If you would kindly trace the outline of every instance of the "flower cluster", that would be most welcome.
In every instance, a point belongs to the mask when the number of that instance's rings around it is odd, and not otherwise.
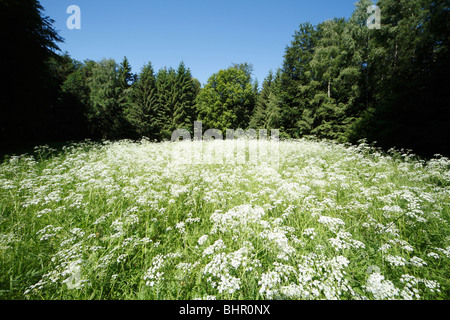
[[[37,155],[8,157],[0,166],[0,230],[0,283],[19,282],[27,298],[82,298],[86,297],[164,299],[226,299],[231,298],[264,299],[446,299],[449,291],[444,279],[448,278],[450,247],[448,216],[450,212],[450,160],[442,157],[425,161],[390,153],[382,153],[364,144],[353,146],[326,141],[302,140],[280,141],[277,155],[280,160],[278,168],[265,163],[187,164],[171,162],[174,143],[153,143],[147,140],[137,142],[125,141],[95,143],[88,141],[64,147],[60,154],[47,158],[48,147],[36,149]],[[367,274],[367,266],[379,266],[376,273]],[[215,144],[211,141],[191,143]],[[21,276],[11,280],[10,274]]]

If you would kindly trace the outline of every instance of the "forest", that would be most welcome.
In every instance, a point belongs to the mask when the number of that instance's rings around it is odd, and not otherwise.
[[[50,142],[79,141],[86,139],[101,140],[139,139],[143,137],[158,141],[169,140],[174,130],[183,128],[192,132],[194,121],[202,121],[204,129],[280,129],[282,139],[296,139],[309,136],[352,144],[364,140],[384,149],[405,148],[425,157],[450,154],[450,103],[449,86],[450,13],[448,0],[381,0],[376,3],[382,12],[380,29],[367,28],[369,0],[358,1],[350,18],[337,18],[314,25],[303,21],[294,32],[291,43],[287,44],[280,68],[271,71],[260,85],[253,77],[251,61],[231,62],[229,67],[210,76],[206,84],[200,84],[182,60],[177,67],[168,66],[156,71],[150,61],[138,71],[132,69],[126,56],[121,62],[110,59],[77,61],[68,53],[60,51],[58,44],[64,42],[53,27],[53,20],[45,15],[45,10],[37,0],[0,0],[1,43],[0,62],[4,81],[0,88],[0,140],[2,148]]]
[[[303,21],[293,33],[278,67],[269,72],[261,83],[255,78],[253,61],[231,61],[202,84],[185,62],[156,69],[150,58],[140,70],[133,70],[129,58],[78,61],[59,48],[64,41],[38,0],[0,0],[0,66],[4,80],[0,88],[0,300],[157,300],[161,301],[198,300],[240,300],[242,306],[255,300],[450,300],[450,108],[449,79],[450,19],[449,0],[379,0],[376,4],[381,12],[380,28],[369,27],[372,1],[359,0],[350,18],[335,18],[316,25]],[[251,139],[173,143],[172,132],[183,128],[198,137],[198,131],[252,129],[279,130],[279,139]],[[178,316],[178,308],[162,306],[159,301],[152,310],[159,308],[167,317]],[[20,309],[13,303],[14,311],[36,313],[36,306]],[[271,314],[280,318],[280,312],[289,310],[284,306]],[[304,309],[294,304],[292,312]],[[213,153],[218,162],[208,161]]]

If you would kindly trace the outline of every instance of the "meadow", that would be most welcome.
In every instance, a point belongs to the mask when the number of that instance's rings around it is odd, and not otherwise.
[[[445,300],[450,298],[450,159],[437,155],[432,159],[423,160],[410,153],[396,150],[382,152],[364,143],[355,146],[311,139],[280,141],[277,152],[280,161],[277,167],[261,161],[238,164],[184,164],[171,161],[172,152],[177,143],[141,141],[95,142],[87,141],[68,145],[58,152],[46,146],[36,147],[34,153],[6,157],[0,166],[0,299],[52,300],[57,299],[186,300],[201,299],[234,300],[285,299],[360,299],[379,300],[390,299]],[[216,142],[191,142],[210,145]]]

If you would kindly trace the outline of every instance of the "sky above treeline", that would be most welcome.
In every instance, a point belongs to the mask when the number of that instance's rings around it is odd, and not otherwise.
[[[286,46],[290,44],[293,35],[301,23],[308,22],[315,24],[337,17],[349,18],[353,12],[356,0],[236,0],[219,1],[203,0],[40,0],[45,10],[44,14],[55,20],[54,27],[66,41],[58,46],[63,52],[67,51],[74,59],[82,61],[86,59],[99,60],[103,58],[112,58],[119,62],[126,56],[133,68],[133,73],[138,73],[146,63],[151,62],[156,71],[165,66],[176,68],[182,60],[195,77],[204,85],[212,74],[235,63],[247,62],[254,66],[253,76],[261,85],[270,70],[276,71],[282,64]],[[71,16],[66,9],[72,5],[77,5],[80,9],[81,29],[69,29],[66,22]]]

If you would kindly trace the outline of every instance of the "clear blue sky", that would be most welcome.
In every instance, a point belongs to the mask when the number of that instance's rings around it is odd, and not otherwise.
[[[254,65],[254,76],[261,84],[270,70],[274,71],[281,66],[285,49],[290,43],[294,33],[302,22],[319,23],[335,17],[351,17],[356,0],[227,0],[223,1],[207,0],[40,0],[46,15],[55,20],[54,27],[66,41],[60,45],[61,51],[66,51],[75,59],[82,61],[86,59],[100,60],[104,58],[112,58],[119,62],[127,55],[134,72],[138,73],[147,62],[151,62],[156,71],[165,66],[176,68],[182,60],[191,70],[194,76],[204,85],[212,74],[235,63],[248,62]],[[81,10],[81,30],[69,30],[65,24],[69,16],[66,12],[69,5],[78,5]]]

